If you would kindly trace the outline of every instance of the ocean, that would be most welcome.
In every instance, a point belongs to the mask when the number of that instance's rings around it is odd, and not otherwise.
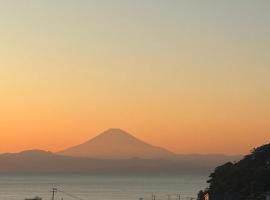
[[[207,186],[206,181],[208,178],[208,174],[142,174],[98,174],[76,173],[0,173],[0,200],[23,200],[26,198],[32,198],[39,195],[44,200],[51,200],[52,196],[51,190],[55,186],[58,190],[55,196],[55,199],[60,200],[108,200],[138,200],[142,198],[145,200],[152,200],[152,195],[155,195],[155,200],[176,200],[179,198],[178,194],[180,194],[180,200],[195,198],[199,190],[203,189]]]

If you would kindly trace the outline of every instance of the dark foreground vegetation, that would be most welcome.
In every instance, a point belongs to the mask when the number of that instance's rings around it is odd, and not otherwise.
[[[209,200],[224,199],[232,200],[263,199],[270,199],[270,148],[270,144],[267,144],[260,147],[253,149],[250,154],[245,156],[241,161],[233,163],[229,162],[216,168],[214,172],[210,175],[210,179],[207,181],[210,187],[203,191],[200,191],[198,195],[198,200],[211,199]]]

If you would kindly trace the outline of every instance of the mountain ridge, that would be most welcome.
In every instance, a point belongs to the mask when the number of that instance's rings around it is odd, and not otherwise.
[[[112,128],[105,131],[93,138],[85,142],[66,149],[56,153],[63,155],[81,157],[99,158],[116,159],[120,159],[137,158],[135,157],[141,158],[156,159],[160,158],[164,158],[169,159],[176,158],[177,156],[176,154],[164,148],[152,145],[145,142],[139,139],[125,131],[121,129],[117,128]]]
[[[178,160],[160,159],[144,159],[140,158],[124,159],[103,159],[87,158],[67,156],[59,155],[48,151],[38,150],[28,150],[17,153],[8,153],[0,154],[0,172],[76,172],[99,173],[138,173],[194,173],[209,172],[215,168],[218,165],[228,161],[233,161],[234,157],[228,157],[212,162],[214,161],[208,162],[207,157],[195,158],[189,157],[189,159],[181,159],[181,156]]]

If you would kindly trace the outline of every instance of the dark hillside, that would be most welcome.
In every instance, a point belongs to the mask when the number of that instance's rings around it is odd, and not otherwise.
[[[260,147],[253,149],[250,154],[245,156],[243,159],[238,162],[233,163],[229,162],[223,165],[216,168],[214,172],[210,175],[210,179],[208,180],[209,188],[203,192],[208,193],[210,197],[219,196],[224,196],[230,194],[234,194],[240,199],[260,199],[264,193],[270,191],[270,144],[267,144]]]

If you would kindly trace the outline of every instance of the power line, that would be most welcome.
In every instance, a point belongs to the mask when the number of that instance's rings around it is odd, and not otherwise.
[[[62,193],[74,199],[81,200],[85,200],[73,194],[65,192],[66,191],[60,190],[58,189],[57,191]]]
[[[68,193],[60,190],[60,192],[61,192],[67,195],[68,196],[72,197],[72,198],[80,200],[85,200],[73,194]]]

